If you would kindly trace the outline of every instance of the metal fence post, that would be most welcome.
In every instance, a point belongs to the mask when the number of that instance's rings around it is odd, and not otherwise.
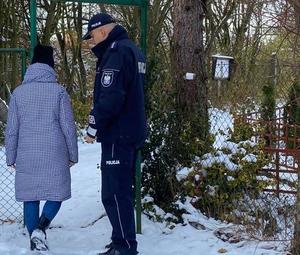
[[[33,52],[35,45],[36,47],[37,41],[37,22],[36,24],[37,16],[37,5],[36,0],[30,0],[30,38],[31,42],[30,51],[30,60],[31,60],[33,56]]]
[[[136,185],[135,183],[136,189],[135,188],[136,194],[135,193],[136,206],[136,232],[141,235],[142,231],[141,216],[142,211],[141,194],[141,164],[142,160],[141,151],[139,150],[137,154],[136,165]],[[146,57],[147,51],[147,20],[148,4],[148,0],[145,0],[143,4],[141,6],[141,15],[140,19],[141,27],[141,34],[140,43],[141,47]]]

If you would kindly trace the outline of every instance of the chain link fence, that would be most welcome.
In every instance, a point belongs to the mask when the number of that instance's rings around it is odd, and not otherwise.
[[[0,224],[4,223],[21,222],[23,217],[23,208],[22,203],[17,203],[15,199],[15,193],[14,182],[15,182],[14,178],[15,174],[13,170],[8,168],[6,164],[5,156],[4,141],[4,125],[0,125],[0,138],[1,142],[0,153],[0,184],[1,182],[0,189]]]
[[[10,91],[15,88],[17,84],[20,84],[22,77],[22,56],[17,52],[0,52],[1,63],[0,68],[0,224],[7,223],[17,222],[21,222],[23,218],[23,208],[22,203],[17,203],[15,199],[15,189],[14,185],[15,179],[15,174],[13,170],[6,166],[6,161],[4,142],[5,125],[7,117],[7,103],[9,100],[10,95]]]
[[[194,186],[194,205],[208,216],[235,223],[240,227],[229,233],[225,231],[216,234],[222,239],[233,242],[237,242],[249,237],[261,241],[278,241],[283,250],[288,249],[294,236],[294,230],[296,206],[296,196],[298,184],[298,166],[300,139],[300,85],[294,82],[294,69],[288,64],[272,55],[269,61],[247,66],[219,62],[213,69],[213,78],[217,76],[217,80],[210,80],[209,85],[210,110],[210,132],[214,139],[212,150],[199,158],[194,171],[190,177]],[[233,70],[234,76],[231,80],[221,78],[232,72]]]

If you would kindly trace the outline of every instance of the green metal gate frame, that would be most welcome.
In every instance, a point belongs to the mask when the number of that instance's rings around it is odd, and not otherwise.
[[[89,3],[96,3],[120,5],[135,6],[140,8],[141,12],[140,20],[141,26],[141,33],[140,46],[146,56],[147,48],[147,16],[148,10],[149,0],[55,0],[53,1],[66,2]],[[135,197],[136,203],[136,230],[139,234],[142,232],[141,227],[141,151],[138,151],[136,163],[136,181],[135,185],[136,189]],[[36,0],[30,0],[30,36],[31,42],[30,55],[31,59],[33,55],[33,50],[37,43],[37,4]]]

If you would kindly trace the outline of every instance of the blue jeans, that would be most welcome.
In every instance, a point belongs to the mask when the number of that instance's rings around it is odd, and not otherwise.
[[[24,202],[24,218],[25,224],[30,235],[31,235],[34,230],[38,227],[39,221],[39,209],[40,201],[27,201],[29,202]],[[42,214],[50,221],[52,221],[57,214],[61,206],[62,202],[58,201],[47,201],[44,206],[43,209]]]

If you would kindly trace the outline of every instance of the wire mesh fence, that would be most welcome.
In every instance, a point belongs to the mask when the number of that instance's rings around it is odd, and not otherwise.
[[[236,63],[233,67],[235,75],[232,80],[221,79],[209,82],[210,114],[210,130],[214,138],[213,149],[199,159],[193,175],[194,193],[194,205],[208,216],[236,223],[249,235],[256,240],[266,240],[279,241],[287,250],[290,246],[294,236],[294,232],[298,178],[298,169],[300,133],[300,84],[294,83],[294,69],[285,62],[279,60],[273,55],[268,62],[245,67]],[[212,70],[227,73],[231,71],[223,66]],[[237,241],[235,234],[231,233],[230,240]],[[225,73],[213,75],[219,77],[223,77]]]
[[[7,168],[6,161],[4,143],[4,137],[5,125],[7,117],[7,103],[9,100],[10,95],[10,91],[16,87],[21,81],[22,77],[22,59],[21,55],[17,52],[0,52],[1,63],[0,68],[0,137],[0,224],[2,223],[21,222],[23,218],[23,208],[21,203],[17,203],[15,199],[14,177],[15,175],[14,171],[8,167]]]
[[[16,202],[15,197],[14,178],[15,172],[7,167],[5,158],[4,139],[4,125],[0,125],[0,143],[1,141],[0,150],[0,181],[1,185],[0,186],[0,224],[4,223],[21,222],[23,218],[23,208],[21,203]]]

